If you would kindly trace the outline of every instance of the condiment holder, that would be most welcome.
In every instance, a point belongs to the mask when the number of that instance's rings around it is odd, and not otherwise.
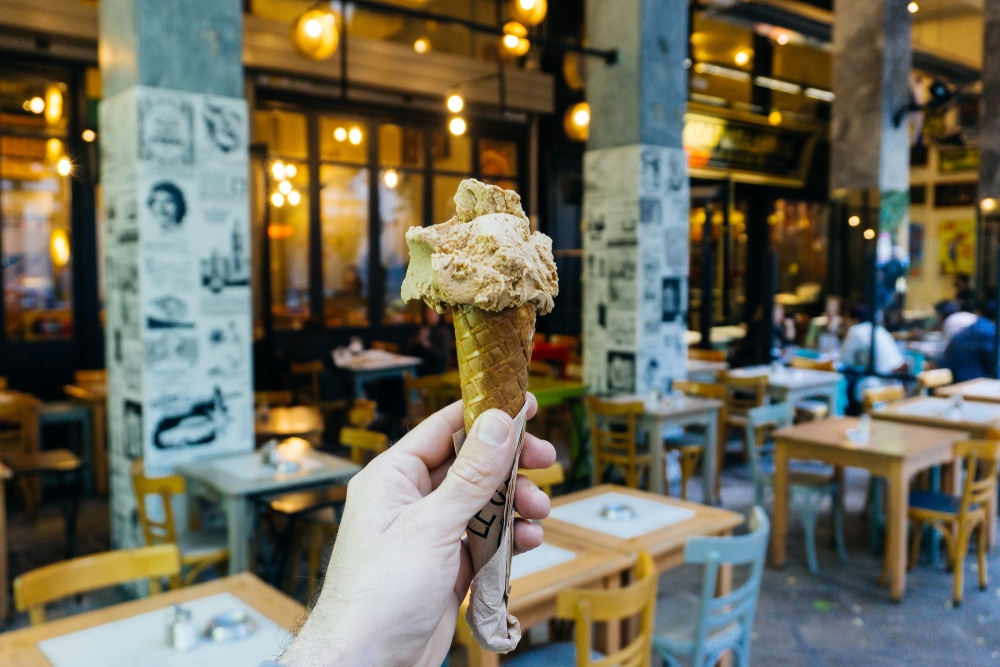
[[[203,632],[204,636],[211,641],[222,642],[246,638],[254,633],[257,628],[257,623],[245,610],[235,609],[217,615],[213,617]]]
[[[611,521],[620,521],[635,518],[636,514],[635,510],[629,505],[622,503],[610,503],[603,506],[600,514],[604,518]]]

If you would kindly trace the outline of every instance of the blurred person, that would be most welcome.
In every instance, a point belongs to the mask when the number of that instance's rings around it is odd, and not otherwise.
[[[985,377],[996,377],[998,370],[996,356],[996,303],[988,300],[984,305],[981,316],[977,317],[973,324],[955,333],[946,347],[942,357],[942,366],[952,371],[954,382],[958,382]]]
[[[445,321],[443,317],[432,308],[425,306],[422,315],[422,323],[406,346],[405,353],[411,356],[418,357],[424,361],[418,368],[418,374],[422,376],[438,374],[445,372],[449,360],[454,357],[455,336],[453,326]]]
[[[978,316],[964,308],[965,304],[957,300],[948,300],[941,302],[935,306],[940,321],[941,339],[941,351],[946,350],[954,335],[978,321]]]
[[[975,302],[975,295],[970,284],[970,275],[962,273],[957,273],[954,278],[955,299],[963,304],[963,309],[971,311]]]
[[[852,304],[843,322],[847,328],[841,347],[841,361],[846,367],[867,368],[870,364],[872,341],[872,323],[868,321],[868,310],[865,304]],[[905,369],[905,360],[903,355],[892,336],[885,328],[880,325],[875,327],[875,373],[882,375],[890,375]]]
[[[783,349],[795,343],[796,335],[796,329],[794,320],[786,316],[784,307],[781,303],[775,302],[773,307],[772,316],[772,330],[775,343],[779,349]]]

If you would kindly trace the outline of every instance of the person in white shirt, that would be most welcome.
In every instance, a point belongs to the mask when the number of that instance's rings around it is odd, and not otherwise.
[[[847,367],[868,367],[870,358],[872,333],[872,324],[867,321],[867,307],[863,304],[853,304],[845,318],[846,333],[841,346],[841,362]],[[892,374],[904,368],[905,360],[896,342],[884,327],[878,325],[875,330],[875,373],[882,375]]]
[[[942,317],[941,330],[941,343],[940,348],[942,352],[947,349],[948,345],[955,334],[973,324],[978,320],[978,316],[964,308],[956,301],[952,301],[942,310],[938,310]]]

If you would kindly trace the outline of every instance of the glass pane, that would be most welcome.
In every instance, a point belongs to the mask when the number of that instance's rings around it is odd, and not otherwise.
[[[381,264],[385,279],[383,323],[389,324],[416,323],[420,321],[421,305],[418,301],[404,304],[400,296],[400,290],[408,262],[408,252],[405,240],[405,233],[411,226],[421,226],[423,203],[423,176],[400,171],[394,180],[383,177],[379,184],[379,201],[381,225]],[[395,181],[395,187],[389,187]]]
[[[66,160],[61,140],[0,136],[0,219],[3,223],[1,239],[5,312],[5,329],[8,340],[45,340],[71,337],[73,332],[72,305],[72,249],[70,233],[70,175],[59,175],[60,162]]]
[[[307,143],[307,128],[306,117],[302,114],[276,110],[259,110],[254,112],[255,132],[255,142],[266,143],[270,153],[275,154],[279,153],[288,157],[305,160],[308,154]]]
[[[270,241],[271,265],[271,289],[273,324],[276,329],[292,328],[308,318],[310,309],[309,292],[309,187],[308,171],[305,164],[288,159],[270,161],[268,168],[269,172],[265,177],[270,217],[267,233]]]
[[[434,169],[440,171],[451,171],[467,173],[471,173],[471,139],[467,136],[455,136],[443,131],[435,131],[432,135],[431,153]]]
[[[411,128],[406,128],[395,125],[380,125],[379,130],[379,162],[381,166],[401,167],[423,167],[423,131]]]
[[[433,182],[433,214],[432,223],[436,224],[442,222],[444,222],[454,217],[456,210],[454,202],[454,197],[459,185],[464,177],[456,176],[435,176]]]
[[[774,205],[774,211],[768,218],[772,239],[772,247],[776,250],[778,266],[783,268],[778,274],[777,292],[789,303],[789,296],[798,309],[818,304],[827,272],[827,208],[826,204],[786,200],[777,200]]]
[[[366,125],[350,118],[338,117],[321,117],[319,123],[320,149],[320,159],[355,164],[367,164],[368,136],[368,129]]]
[[[368,204],[369,172],[365,169],[325,165],[321,167],[320,214],[322,232],[324,315],[327,326],[367,326],[369,322],[367,309],[369,240],[368,225]]]
[[[516,177],[518,169],[517,158],[517,142],[487,139],[481,139],[479,143],[479,151],[480,173],[484,176],[499,176]]]

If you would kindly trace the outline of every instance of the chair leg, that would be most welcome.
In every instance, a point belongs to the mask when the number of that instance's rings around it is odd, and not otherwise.
[[[34,523],[37,517],[37,505],[33,481],[27,476],[22,475],[18,479],[18,484],[20,488],[26,512],[30,522]]]
[[[961,604],[963,598],[964,578],[964,560],[968,550],[970,536],[970,532],[964,525],[959,528],[959,534],[955,544],[953,564],[954,572],[953,571],[954,579],[953,605],[957,607]]]
[[[988,575],[987,564],[988,538],[985,520],[984,522],[979,524],[978,529],[977,551],[979,590],[986,590]]]
[[[798,494],[796,506],[804,532],[808,568],[811,574],[818,574],[818,568],[815,543],[815,530],[817,519],[815,494],[802,489]]]
[[[872,552],[877,554],[880,550],[881,546],[881,533],[883,525],[882,509],[883,505],[883,488],[882,479],[875,477],[870,478],[868,498],[866,505],[868,514],[869,532],[869,542]]]
[[[913,569],[916,565],[918,560],[923,529],[923,524],[915,520],[911,520],[911,545],[908,565],[908,569]]]
[[[844,535],[843,524],[843,512],[840,502],[840,485],[831,492],[832,511],[834,526],[834,534],[838,556],[843,563],[848,560]]]
[[[681,471],[682,475],[681,482],[681,498],[687,501],[687,489],[689,481],[693,476],[696,466],[701,458],[702,450],[699,449],[681,450]]]

